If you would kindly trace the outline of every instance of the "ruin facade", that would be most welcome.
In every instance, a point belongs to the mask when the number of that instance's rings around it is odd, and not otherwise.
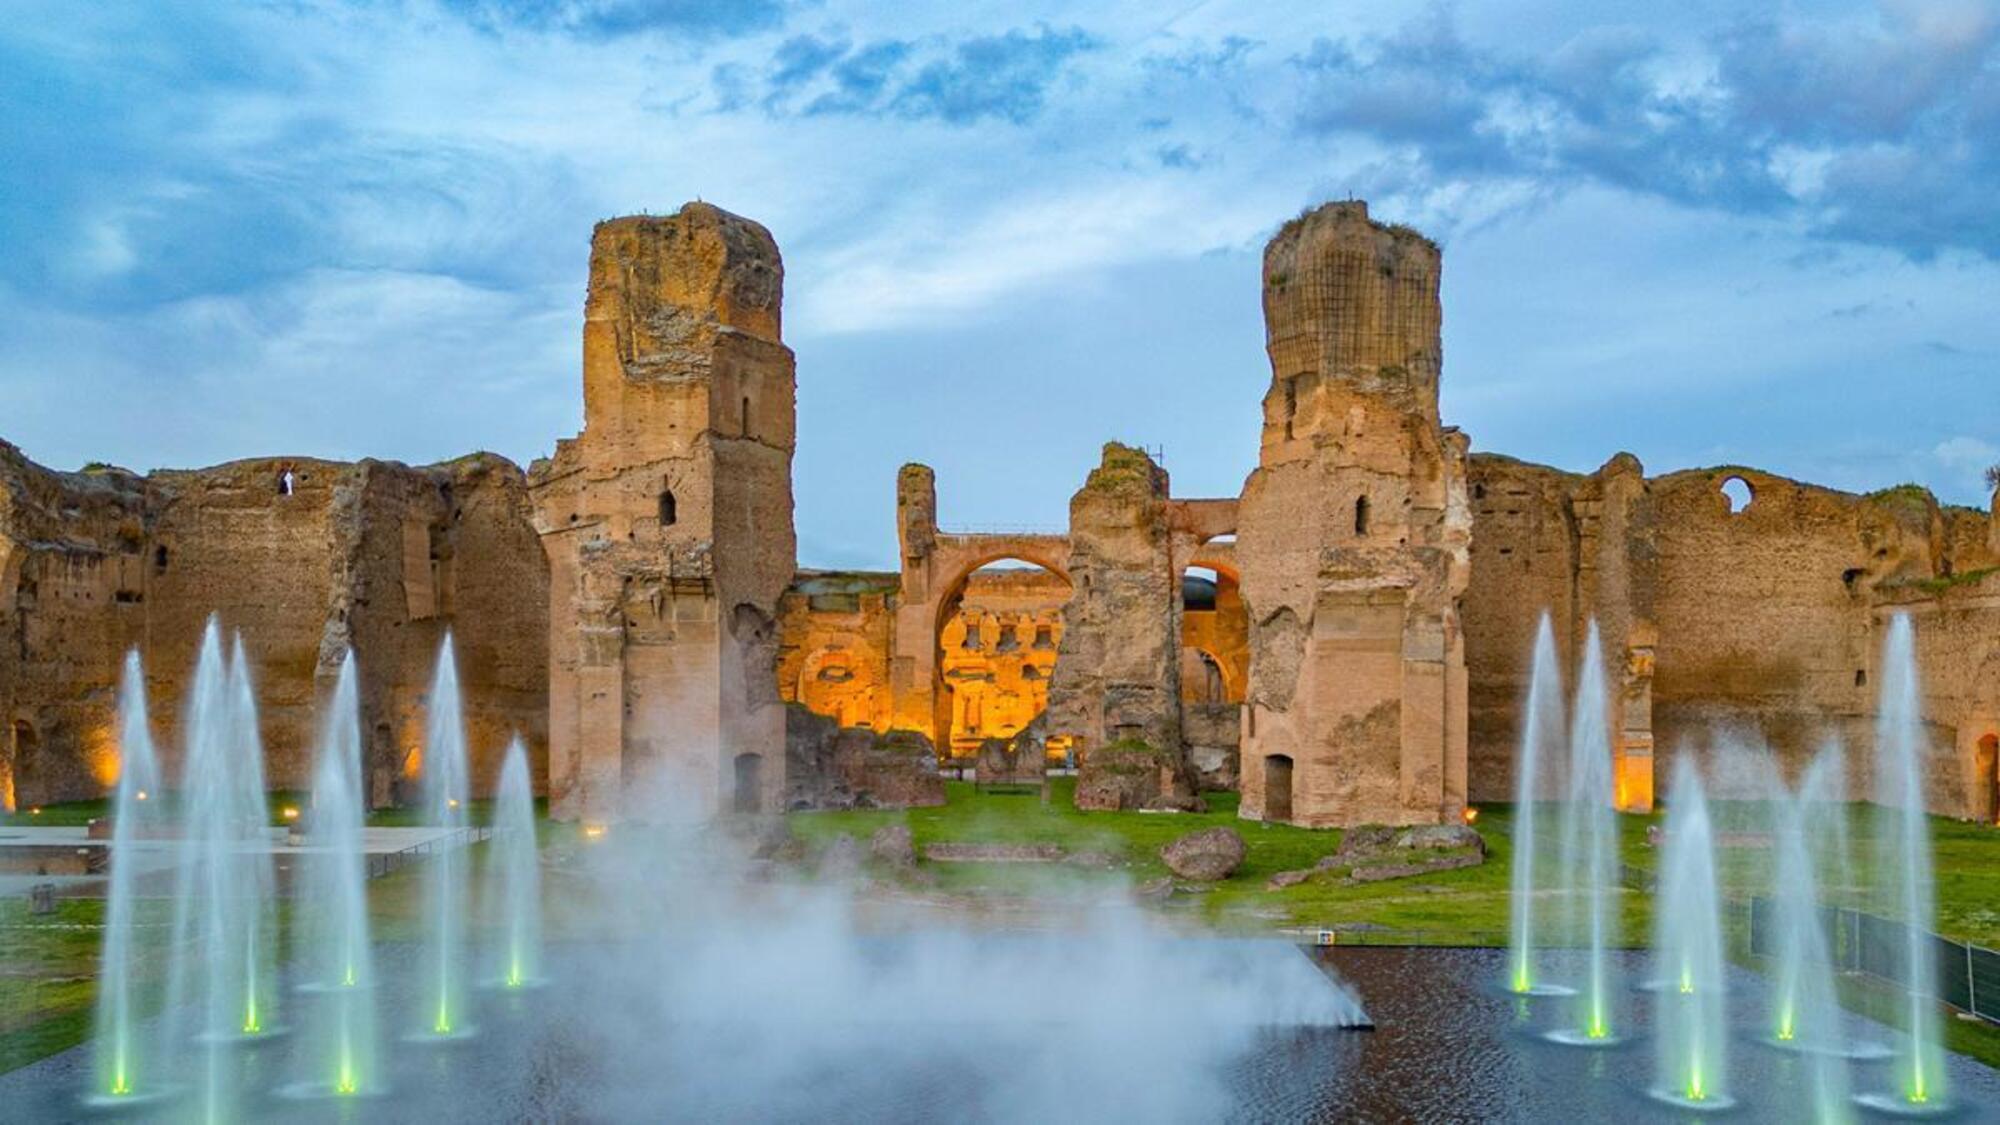
[[[539,773],[546,754],[546,570],[528,524],[527,482],[513,464],[486,453],[422,468],[373,461],[346,463],[297,458],[242,461],[203,470],[136,474],[108,465],[65,474],[39,467],[0,442],[0,768],[0,797],[9,809],[101,795],[118,774],[115,685],[124,652],[137,648],[144,660],[154,725],[169,773],[178,768],[179,731],[200,637],[211,614],[242,638],[257,680],[267,776],[274,789],[308,789],[319,710],[350,647],[356,652],[368,796],[379,806],[412,796],[421,761],[425,698],[439,644],[452,633],[464,691],[473,780],[485,792],[496,780],[505,743],[519,733]]]
[[[776,809],[785,787],[785,724],[774,676],[778,602],[797,571],[791,484],[795,415],[794,358],[781,339],[782,265],[776,244],[763,226],[697,202],[671,216],[626,218],[600,223],[593,234],[583,336],[584,429],[529,471],[536,524],[549,561],[549,797],[553,816],[601,821],[622,815],[625,794],[643,789],[649,804],[679,803],[692,815]]]
[[[2000,820],[2000,510],[1952,507],[1909,485],[1861,497],[1732,466],[1649,476],[1630,454],[1580,474],[1479,452],[1442,418],[1438,247],[1350,201],[1312,210],[1280,228],[1263,257],[1268,364],[1257,465],[1237,497],[1178,497],[1156,456],[1114,442],[1072,499],[1067,528],[1028,535],[941,527],[935,474],[909,464],[882,491],[897,513],[897,569],[880,572],[799,571],[792,527],[795,363],[780,334],[783,270],[776,243],[760,225],[705,204],[600,224],[593,236],[583,335],[584,429],[526,472],[489,454],[427,467],[271,458],[190,471],[47,470],[0,444],[0,796],[12,807],[101,795],[117,771],[112,699],[122,653],[140,648],[170,769],[198,634],[210,612],[242,633],[258,675],[273,786],[303,785],[319,701],[348,649],[358,654],[372,800],[397,802],[421,773],[421,724],[431,660],[448,630],[459,653],[477,792],[487,792],[505,740],[521,732],[558,818],[610,820],[641,804],[695,813],[942,800],[938,763],[1079,764],[1079,803],[1097,807],[1191,807],[1205,790],[1240,788],[1243,816],[1310,826],[1451,821],[1470,803],[1509,800],[1533,633],[1546,611],[1572,670],[1595,622],[1610,673],[1618,803],[1646,809],[1674,757],[1734,740],[1770,745],[1792,769],[1830,738],[1869,741],[1881,638],[1893,613],[1915,617],[1934,758],[1927,795],[1932,812]],[[1853,792],[1867,793],[1866,755],[1854,755]]]

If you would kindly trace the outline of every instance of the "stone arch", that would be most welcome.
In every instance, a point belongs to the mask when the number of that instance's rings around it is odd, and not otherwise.
[[[972,755],[986,738],[1010,738],[1026,728],[1046,707],[1049,675],[1057,652],[1049,644],[1037,644],[1042,626],[1032,619],[1037,610],[1016,608],[990,609],[972,621],[964,603],[977,574],[1007,572],[991,564],[1016,561],[1062,582],[1061,600],[1067,601],[1071,584],[1066,565],[1050,565],[1055,560],[1050,552],[1017,553],[994,545],[964,555],[955,565],[949,582],[944,584],[932,612],[933,698],[939,756]],[[1057,750],[1068,743],[1057,736]],[[1056,622],[1049,623],[1052,641]]]
[[[763,809],[763,756],[754,752],[745,752],[735,755],[732,766],[732,810],[739,815],[758,815]]]
[[[1269,754],[1263,758],[1263,819],[1268,822],[1289,822],[1293,817],[1293,782],[1294,778],[1293,759],[1285,754]]]
[[[799,662],[792,680],[792,699],[815,713],[832,718],[842,727],[877,727],[876,707],[880,676],[874,672],[873,654],[844,644],[826,644],[812,650]]]

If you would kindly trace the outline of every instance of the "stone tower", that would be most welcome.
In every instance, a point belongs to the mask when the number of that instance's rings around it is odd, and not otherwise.
[[[1251,628],[1252,661],[1242,744],[1242,816],[1312,826],[1437,822],[1459,816],[1465,800],[1467,739],[1466,676],[1457,602],[1468,581],[1471,519],[1465,485],[1466,438],[1439,423],[1441,253],[1415,230],[1371,222],[1364,202],[1327,204],[1286,224],[1267,245],[1262,272],[1271,384],[1264,399],[1260,460],[1242,495],[1238,549]]]
[[[776,809],[784,780],[784,718],[774,687],[776,603],[797,569],[791,483],[795,417],[794,357],[781,340],[782,263],[774,240],[761,225],[700,202],[667,217],[622,217],[599,224],[593,235],[583,341],[585,429],[531,469],[536,521],[550,564],[550,797],[553,816],[603,821],[641,808],[658,815]]]

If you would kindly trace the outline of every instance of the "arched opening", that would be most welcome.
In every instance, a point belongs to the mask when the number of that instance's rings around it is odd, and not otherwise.
[[[1293,815],[1293,760],[1287,755],[1267,755],[1264,760],[1264,820],[1269,821],[1285,822],[1291,820]]]
[[[1730,476],[1722,482],[1720,489],[1728,505],[1729,512],[1733,514],[1741,513],[1755,500],[1754,489],[1742,477]]]
[[[296,479],[294,471],[289,467],[284,467],[277,477],[277,491],[280,496],[288,497],[293,495]]]
[[[754,815],[760,812],[762,807],[762,789],[761,785],[762,757],[756,753],[743,753],[736,756],[733,763],[733,811],[740,815]]]
[[[1987,823],[2000,826],[2000,735],[1989,734],[1979,741],[1976,754],[1976,774],[1979,781],[1975,799],[1983,809],[1982,819]]]
[[[1249,636],[1247,612],[1234,573],[1211,566],[1189,566],[1182,576],[1181,685],[1184,704],[1240,704],[1248,676]]]
[[[674,495],[670,488],[663,488],[658,499],[658,521],[661,528],[673,526],[677,521],[677,503]]]
[[[1365,536],[1369,534],[1370,514],[1370,502],[1367,496],[1362,496],[1356,499],[1354,514],[1354,531],[1357,536]]]
[[[990,739],[1010,739],[1024,731],[1047,708],[1049,683],[1058,656],[1062,609],[1070,595],[1070,585],[1062,575],[1038,563],[1009,557],[991,560],[969,572],[939,607],[938,646],[940,757],[965,763],[975,760],[982,744]],[[1046,738],[1049,757],[1066,756],[1071,739],[1054,733]]]
[[[879,684],[870,672],[874,662],[844,647],[829,647],[814,651],[802,662],[793,698],[814,713],[834,718],[843,727],[874,729]]]
[[[748,438],[752,436],[751,423],[751,399],[746,395],[741,398],[741,420],[740,431],[743,437]]]
[[[156,574],[164,574],[168,570],[169,562],[169,550],[166,545],[162,544],[156,546],[154,553],[154,569]]]

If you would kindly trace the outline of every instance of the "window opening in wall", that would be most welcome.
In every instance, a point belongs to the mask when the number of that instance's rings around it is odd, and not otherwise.
[[[1285,436],[1288,440],[1294,438],[1294,420],[1297,409],[1297,376],[1286,379],[1285,386],[1285,411],[1284,416]]]
[[[1854,678],[1854,686],[1858,688],[1865,687],[1868,681],[1867,677],[1867,673],[1865,669],[1857,669]]]
[[[156,573],[166,573],[169,563],[169,548],[165,545],[157,545],[154,552],[154,568]]]
[[[1370,504],[1368,498],[1364,496],[1357,499],[1355,507],[1355,533],[1360,536],[1369,534]]]
[[[673,526],[677,520],[677,505],[675,497],[670,489],[663,489],[658,499],[658,520],[661,527]]]
[[[747,438],[751,436],[751,402],[749,396],[744,396],[741,401],[741,435]]]
[[[1724,481],[1721,486],[1721,491],[1726,499],[1731,513],[1740,513],[1754,501],[1754,491],[1746,480],[1732,476]]]
[[[295,474],[291,468],[287,467],[279,474],[277,485],[279,495],[288,497],[294,494]]]

